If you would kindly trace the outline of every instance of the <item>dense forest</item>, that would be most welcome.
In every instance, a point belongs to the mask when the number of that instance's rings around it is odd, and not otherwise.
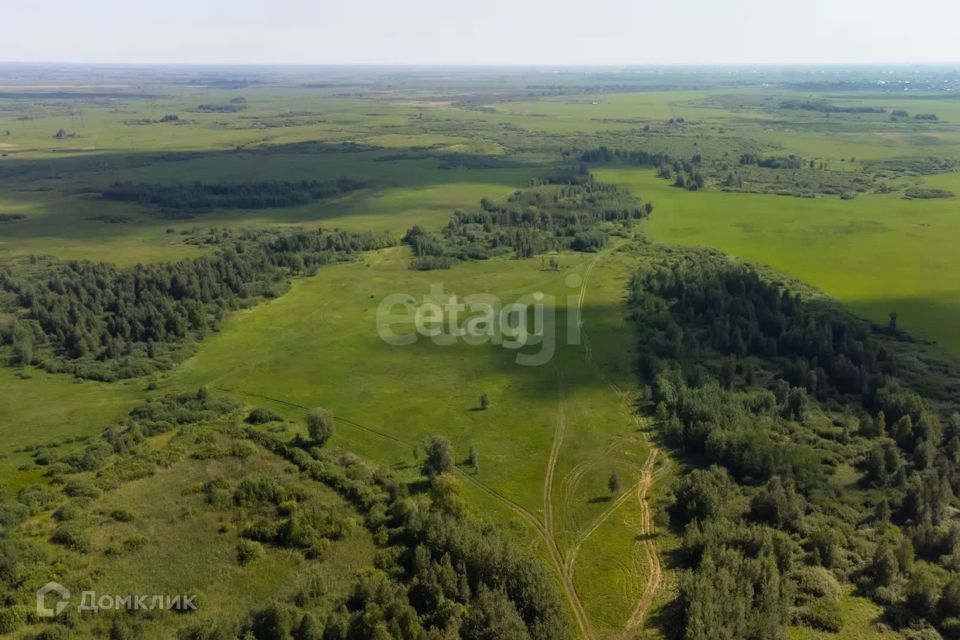
[[[402,240],[414,250],[415,258],[411,267],[422,270],[448,268],[458,261],[486,259],[500,255],[512,255],[518,258],[527,258],[552,251],[569,250],[588,252],[596,251],[604,247],[610,234],[621,233],[635,221],[642,219],[654,210],[651,202],[642,202],[625,190],[595,180],[582,166],[578,172],[560,173],[533,181],[528,189],[515,191],[503,204],[486,199],[481,200],[479,210],[471,213],[456,211],[440,233],[431,233],[418,226],[409,229]]]
[[[187,218],[219,208],[240,209],[255,209],[291,207],[365,188],[366,183],[343,177],[338,180],[326,182],[304,180],[295,182],[283,181],[244,182],[238,183],[205,183],[201,182],[166,184],[152,184],[125,182],[114,183],[101,192],[101,197],[106,200],[130,202],[159,207],[160,215],[170,218]]]
[[[379,234],[319,230],[312,232],[223,231],[204,240],[215,245],[215,254],[173,263],[160,263],[121,268],[111,264],[32,257],[0,263],[0,303],[14,318],[0,328],[0,342],[12,347],[11,361],[16,364],[36,364],[51,372],[68,372],[84,378],[107,380],[134,377],[171,366],[190,353],[196,340],[218,327],[227,312],[285,292],[291,275],[315,273],[320,265],[350,259],[358,252],[394,245],[394,240]]]
[[[679,596],[674,606],[676,636],[692,640],[785,638],[785,625],[796,624],[837,632],[843,622],[839,601],[846,583],[885,607],[886,622],[914,638],[960,637],[960,523],[956,519],[960,474],[960,420],[955,399],[909,386],[897,376],[901,366],[891,346],[900,336],[893,316],[889,327],[873,326],[761,275],[712,251],[646,247],[631,287],[632,315],[641,343],[640,371],[665,442],[689,469],[677,482],[665,510],[682,539],[677,562],[683,570]]]

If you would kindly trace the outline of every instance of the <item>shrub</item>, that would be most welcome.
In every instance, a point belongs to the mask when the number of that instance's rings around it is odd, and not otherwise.
[[[35,640],[68,640],[70,636],[69,628],[59,624],[55,624],[47,627],[45,629],[35,636]]]
[[[805,607],[801,610],[800,615],[801,620],[805,625],[815,629],[836,633],[842,629],[843,625],[843,621],[842,612],[837,601],[826,598],[819,598],[812,601]]]
[[[264,424],[276,421],[282,421],[282,417],[273,411],[268,409],[258,407],[253,409],[248,415],[245,421],[250,424]]]
[[[264,550],[261,544],[255,541],[246,539],[241,539],[237,545],[237,560],[240,565],[244,566],[252,562],[261,558],[264,554]]]
[[[110,512],[109,515],[112,519],[118,522],[130,522],[134,519],[134,515],[129,511],[120,507],[119,509],[115,509]]]
[[[15,632],[24,626],[27,621],[27,616],[23,609],[18,607],[6,607],[0,608],[0,634],[5,634]]]
[[[237,506],[250,505],[258,503],[272,503],[278,505],[287,499],[287,492],[280,484],[271,478],[259,477],[259,478],[242,479],[234,493],[234,502]]]
[[[58,526],[54,531],[51,537],[51,541],[72,550],[82,553],[88,553],[90,550],[90,543],[87,531],[74,522],[68,522]]]

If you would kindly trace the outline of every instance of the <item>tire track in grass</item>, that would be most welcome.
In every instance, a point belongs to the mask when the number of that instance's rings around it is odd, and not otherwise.
[[[632,495],[636,497],[641,510],[641,523],[639,529],[640,544],[643,549],[649,571],[641,596],[635,604],[621,637],[625,640],[632,638],[644,623],[654,598],[662,583],[662,567],[654,538],[654,532],[648,495],[653,482],[655,461],[659,451],[648,435],[646,419],[637,416],[628,394],[616,382],[608,380],[593,358],[593,349],[584,327],[582,309],[586,294],[587,278],[600,256],[599,254],[590,264],[585,273],[578,302],[578,322],[585,349],[585,359],[601,379],[606,383],[625,406],[639,428],[648,447],[649,453],[641,471],[640,480],[625,495],[599,516],[574,547],[574,551],[569,561],[569,570],[572,574],[576,558],[585,541]]]

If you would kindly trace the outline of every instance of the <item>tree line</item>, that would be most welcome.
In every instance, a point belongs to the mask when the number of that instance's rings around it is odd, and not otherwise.
[[[823,302],[807,298],[714,251],[648,247],[642,249],[641,264],[631,284],[631,314],[641,347],[638,368],[664,441],[688,468],[661,509],[683,540],[677,557],[682,573],[679,596],[670,611],[671,623],[687,640],[783,638],[788,623],[837,632],[843,624],[839,585],[849,583],[884,607],[886,621],[894,627],[954,636],[960,631],[960,524],[955,517],[960,489],[960,415],[955,404],[924,398],[925,389],[911,387],[900,376],[900,357],[892,345],[904,336],[894,327],[873,326]],[[959,372],[930,369],[916,379],[930,381]],[[845,468],[857,474],[853,482],[844,478]]]
[[[604,248],[610,234],[619,233],[626,227],[650,214],[653,210],[653,203],[641,201],[624,189],[596,181],[583,167],[578,173],[560,174],[535,180],[529,188],[515,192],[502,203],[483,198],[478,210],[471,212],[455,211],[448,223],[439,233],[431,233],[418,226],[409,229],[402,240],[413,249],[415,257],[412,266],[417,269],[446,268],[459,261],[487,259],[494,256],[511,254],[518,258],[527,258],[552,251],[569,250],[589,252]]]
[[[250,209],[291,207],[365,188],[365,182],[343,177],[335,181],[272,181],[225,183],[209,183],[199,182],[167,184],[156,184],[125,182],[116,182],[101,191],[101,197],[106,200],[129,202],[160,207],[161,212],[169,217],[182,217],[211,211],[217,208]]]
[[[103,380],[134,377],[172,366],[191,352],[193,344],[218,326],[228,312],[284,293],[291,275],[315,273],[321,265],[349,259],[358,252],[392,246],[396,242],[385,235],[318,230],[311,232],[225,232],[215,237],[216,253],[193,259],[126,267],[92,261],[66,261],[36,257],[8,261],[0,266],[0,303],[16,319],[0,328],[0,342],[9,346],[9,360],[14,364],[35,364],[51,372],[69,372],[80,377]]]

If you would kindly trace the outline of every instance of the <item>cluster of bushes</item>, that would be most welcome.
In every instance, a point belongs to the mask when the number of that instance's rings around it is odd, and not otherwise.
[[[835,582],[846,580],[885,607],[887,622],[897,627],[934,628],[947,635],[959,628],[955,606],[960,550],[960,525],[955,518],[960,487],[960,418],[947,403],[932,403],[898,377],[899,359],[889,347],[899,334],[861,321],[824,303],[807,300],[752,270],[711,251],[647,247],[631,288],[632,317],[642,345],[639,369],[666,441],[691,470],[675,485],[670,518],[683,540],[678,556],[684,571],[673,622],[686,639],[719,637],[783,638],[786,624],[800,624],[835,632],[843,623]],[[862,472],[855,486],[835,475],[842,464]],[[958,373],[930,369],[925,378]]]
[[[0,306],[22,318],[0,328],[0,343],[12,346],[13,364],[38,364],[50,372],[69,372],[81,377],[104,380],[134,377],[170,367],[191,353],[194,342],[219,325],[226,313],[284,293],[291,274],[314,273],[322,265],[349,259],[356,253],[392,245],[395,241],[381,234],[316,231],[223,233],[217,236],[218,250],[214,256],[122,268],[105,263],[48,259],[10,260],[0,267]]]
[[[152,184],[125,182],[114,183],[101,192],[101,197],[106,200],[130,202],[160,207],[163,214],[169,217],[187,217],[218,208],[253,209],[291,207],[365,188],[366,183],[343,177],[336,181],[325,182],[315,181],[272,181],[229,183],[204,183]]]
[[[34,609],[16,605],[19,591],[36,579],[43,570],[46,557],[41,548],[29,541],[21,539],[14,535],[15,528],[30,516],[31,509],[0,491],[0,634],[12,633],[24,626],[32,616]]]
[[[912,187],[905,190],[903,198],[908,199],[935,199],[952,198],[956,195],[949,190],[943,189],[924,187]]]
[[[903,176],[928,175],[951,172],[957,169],[958,163],[954,159],[936,156],[928,156],[924,157],[913,157],[871,161],[866,164],[868,168],[876,172],[894,177]]]
[[[402,240],[413,249],[415,256],[412,267],[420,270],[447,268],[458,261],[487,259],[494,256],[511,254],[518,258],[526,258],[556,250],[597,251],[605,245],[609,234],[647,216],[653,209],[652,204],[639,201],[626,191],[594,180],[588,175],[559,175],[537,180],[530,188],[515,192],[502,204],[483,199],[478,210],[471,213],[456,211],[444,229],[438,233],[431,233],[418,226],[409,229]]]
[[[306,449],[250,427],[246,436],[293,463],[310,478],[331,487],[362,514],[364,523],[391,559],[382,569],[359,576],[349,597],[324,621],[325,638],[340,640],[389,634],[396,638],[441,637],[458,629],[464,638],[486,638],[490,629],[506,629],[506,637],[536,640],[561,640],[572,636],[570,624],[553,583],[535,558],[513,546],[490,529],[467,517],[447,493],[460,490],[452,476],[431,466],[432,500],[410,495],[408,487],[385,471],[370,467],[354,455],[315,448]],[[434,457],[442,467],[448,447],[438,438]],[[285,614],[287,629],[295,628],[301,618]]]

